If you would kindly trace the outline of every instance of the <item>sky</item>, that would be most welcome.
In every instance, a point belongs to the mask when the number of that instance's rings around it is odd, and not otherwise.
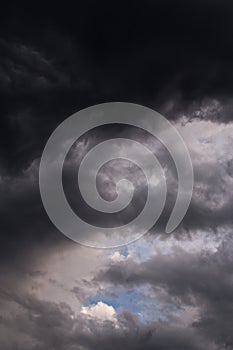
[[[101,1],[89,0],[54,4],[11,2],[2,6],[0,16],[0,233],[0,348],[6,350],[132,350],[233,350],[233,236],[232,232],[233,188],[233,42],[233,4],[226,0],[192,0]],[[138,128],[115,124],[90,130],[72,146],[65,162],[63,176],[64,191],[73,210],[87,221],[101,227],[116,227],[131,220],[142,210],[146,200],[146,182],[141,169],[123,160],[111,161],[101,168],[97,177],[97,186],[100,194],[108,201],[116,197],[115,180],[125,176],[135,187],[132,203],[119,214],[100,214],[84,203],[77,185],[77,168],[85,155],[98,143],[113,138],[128,138],[144,144],[157,156],[166,174],[168,192],[164,210],[157,224],[143,237],[125,246],[109,249],[90,248],[74,242],[61,233],[51,222],[43,206],[39,189],[39,169],[42,152],[50,135],[59,124],[74,113],[95,104],[118,101],[134,103],[146,106],[160,113],[170,121],[184,139],[191,157],[194,173],[194,185],[191,203],[181,224],[170,234],[165,233],[165,227],[177,194],[177,175],[171,157],[165,148],[149,133]]]

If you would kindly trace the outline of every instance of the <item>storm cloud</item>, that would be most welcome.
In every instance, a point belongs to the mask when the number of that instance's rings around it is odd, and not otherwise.
[[[0,344],[3,349],[62,350],[123,349],[194,350],[233,350],[232,323],[233,319],[232,248],[233,124],[233,68],[232,23],[233,5],[228,1],[175,1],[97,2],[90,0],[73,4],[14,4],[3,5],[0,17],[0,102],[0,225],[1,229],[0,266]],[[143,143],[156,155],[165,170],[168,187],[168,194],[165,208],[159,221],[141,240],[119,249],[103,250],[86,248],[69,240],[56,229],[48,218],[41,202],[38,177],[41,154],[48,138],[56,127],[71,114],[95,104],[113,101],[123,101],[145,105],[163,114],[180,132],[190,152],[194,170],[194,189],[191,203],[183,222],[171,235],[165,235],[164,228],[177,195],[177,173],[171,157],[165,148],[149,134],[139,129],[121,125],[103,127],[90,131],[75,143],[66,160],[63,175],[65,191],[70,204],[76,212],[100,226],[110,227],[129,221],[141,211],[146,199],[146,186],[142,171],[133,165],[118,159],[102,167],[97,178],[97,186],[101,195],[108,200],[116,197],[116,179],[127,176],[136,188],[134,200],[125,211],[112,216],[102,215],[85,206],[76,183],[77,169],[81,160],[90,149],[100,142],[115,137],[125,137]]]

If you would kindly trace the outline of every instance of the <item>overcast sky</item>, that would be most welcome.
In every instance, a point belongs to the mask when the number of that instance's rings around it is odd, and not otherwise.
[[[0,348],[6,350],[115,350],[119,349],[162,350],[233,350],[233,237],[232,233],[233,185],[233,4],[226,0],[205,0],[104,1],[100,2],[88,0],[52,5],[24,4],[20,2],[0,8],[0,183]],[[144,237],[126,246],[116,249],[97,249],[85,247],[68,239],[52,225],[43,207],[39,190],[39,170],[40,158],[47,139],[58,125],[73,113],[95,104],[112,101],[132,102],[150,107],[165,116],[180,132],[190,152],[194,170],[194,189],[191,204],[183,221],[172,234],[165,234],[164,229],[177,193],[177,177],[172,160],[167,151],[150,134],[136,128],[116,125],[92,130],[77,141],[67,157],[64,170],[64,190],[74,211],[87,220],[100,226],[113,227],[132,220],[142,209],[146,199],[145,179],[140,169],[124,161],[111,162],[101,169],[97,179],[100,194],[109,201],[115,197],[114,177],[127,177],[135,186],[135,194],[131,205],[118,215],[106,215],[97,213],[84,204],[76,184],[77,166],[84,155],[98,142],[115,137],[127,137],[150,147],[166,171],[168,187],[168,197],[160,221]]]

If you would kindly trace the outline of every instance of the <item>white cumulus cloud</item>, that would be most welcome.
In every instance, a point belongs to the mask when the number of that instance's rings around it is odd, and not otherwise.
[[[116,321],[116,312],[113,306],[105,304],[104,302],[100,301],[96,304],[95,304],[81,308],[81,313],[82,313],[90,317],[98,319],[100,321],[104,321],[106,320],[114,322]]]

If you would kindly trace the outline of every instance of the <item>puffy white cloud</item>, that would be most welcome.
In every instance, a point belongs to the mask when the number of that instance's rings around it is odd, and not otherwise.
[[[96,304],[95,304],[81,308],[81,313],[86,315],[89,317],[97,319],[100,321],[104,321],[106,320],[114,322],[116,322],[116,312],[113,306],[105,304],[104,302],[100,301]]]

